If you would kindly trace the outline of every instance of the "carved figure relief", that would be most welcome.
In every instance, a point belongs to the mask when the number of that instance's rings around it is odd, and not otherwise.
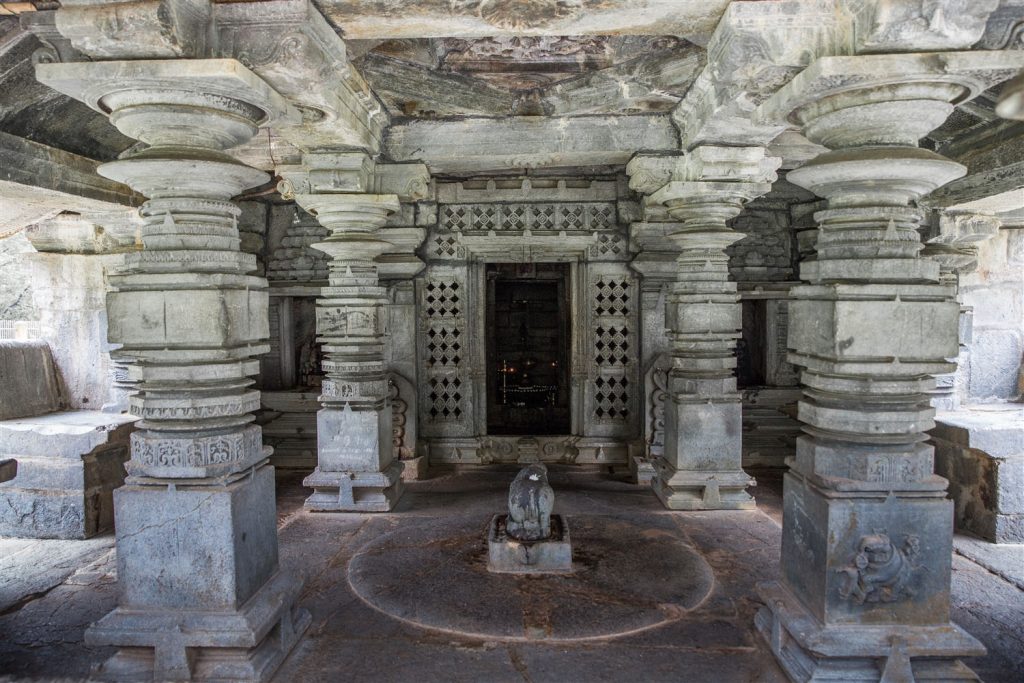
[[[857,544],[857,551],[848,566],[837,570],[842,576],[839,592],[841,598],[859,605],[866,603],[895,602],[914,595],[913,581],[920,568],[917,561],[920,550],[920,541],[916,535],[906,535],[902,547],[896,546],[883,528],[861,538]]]

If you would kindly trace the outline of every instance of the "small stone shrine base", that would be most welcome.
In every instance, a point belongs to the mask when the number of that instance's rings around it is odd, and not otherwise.
[[[555,573],[568,573],[572,571],[572,551],[568,526],[562,515],[551,515],[551,536],[547,539],[536,541],[520,541],[507,535],[506,528],[508,514],[500,514],[494,516],[490,524],[488,536],[488,570],[497,573],[530,574]]]

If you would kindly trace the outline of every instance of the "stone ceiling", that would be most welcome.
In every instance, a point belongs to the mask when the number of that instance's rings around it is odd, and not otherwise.
[[[674,108],[706,66],[708,40],[731,0],[403,0],[311,0],[337,34],[344,38],[348,56],[387,110],[393,124],[426,125],[455,118],[482,124],[500,117],[549,117],[552,126],[569,117],[587,117],[611,130],[628,120],[617,115],[665,114]],[[0,130],[98,160],[110,160],[131,145],[104,117],[36,82],[31,55],[41,43],[18,26],[18,17],[0,15]],[[961,108],[925,143],[941,148],[991,120],[993,93]],[[1023,45],[1017,23],[1024,0],[1002,0],[979,47],[994,49]],[[33,3],[38,10],[57,9],[59,2],[40,0]],[[649,122],[630,120],[630,130]]]
[[[561,115],[667,112],[679,101],[704,65],[704,50],[685,39],[673,36],[498,36],[479,38],[430,38],[348,42],[358,67],[394,117],[439,118],[454,116]]]

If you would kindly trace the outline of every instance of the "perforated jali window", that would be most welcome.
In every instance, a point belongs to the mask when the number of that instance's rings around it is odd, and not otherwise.
[[[632,398],[634,387],[636,349],[633,328],[633,310],[634,306],[631,282],[624,276],[602,276],[592,281],[592,306],[594,325],[591,331],[592,339],[592,357],[598,373],[592,384],[592,407],[594,417],[598,422],[623,424],[630,418]]]
[[[465,414],[464,400],[466,396],[462,374],[467,361],[464,283],[457,278],[430,278],[424,283],[420,303],[422,349],[427,376],[422,388],[424,417],[431,423],[446,423],[460,420]]]

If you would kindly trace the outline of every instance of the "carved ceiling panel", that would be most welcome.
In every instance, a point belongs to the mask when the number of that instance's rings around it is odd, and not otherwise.
[[[395,117],[440,118],[449,116],[572,115],[668,111],[687,90],[704,63],[704,49],[676,36],[637,35],[521,36],[455,37],[376,41],[349,41],[354,53],[360,55],[355,63]]]

